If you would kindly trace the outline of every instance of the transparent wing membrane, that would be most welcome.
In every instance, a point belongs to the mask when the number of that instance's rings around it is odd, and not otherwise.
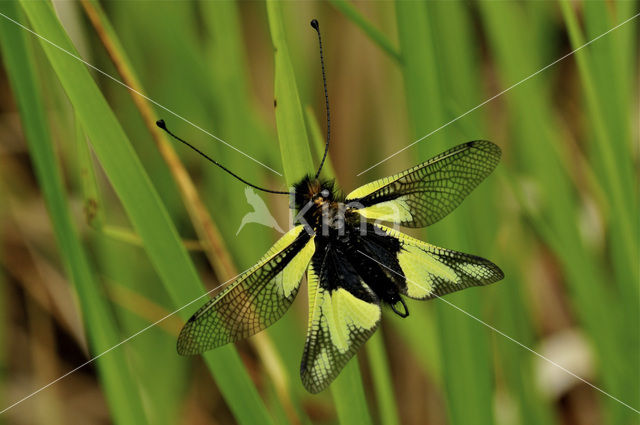
[[[360,214],[368,219],[392,222],[407,227],[425,227],[438,221],[455,209],[464,199],[498,164],[501,154],[500,148],[489,141],[471,141],[457,146],[419,165],[398,174],[366,184],[347,195],[346,201]]]
[[[201,308],[190,318],[181,331],[177,343],[178,353],[182,355],[198,354],[225,344],[248,337],[268,327],[280,318],[290,306],[298,292],[300,282],[315,249],[313,238],[304,230],[303,226],[297,226],[282,237],[255,266],[244,274]]]
[[[424,242],[387,227],[379,225],[389,236],[399,239],[401,248],[397,256],[399,265],[405,277],[406,285],[401,292],[411,298],[421,300],[431,299],[470,287],[487,285],[503,279],[504,275],[500,268],[488,260],[480,257],[438,247]]]
[[[326,271],[321,271],[318,275],[310,264],[308,274],[309,296],[309,324],[301,367],[301,378],[304,386],[310,393],[317,393],[325,389],[335,378],[346,364],[375,331],[380,323],[381,310],[377,299],[372,291],[370,300],[364,300],[355,296],[345,289],[339,286],[332,290],[325,289],[329,286],[324,283],[320,284],[320,279],[326,279]],[[366,284],[361,283],[366,289]]]

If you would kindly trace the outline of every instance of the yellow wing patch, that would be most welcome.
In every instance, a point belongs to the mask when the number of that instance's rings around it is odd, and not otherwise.
[[[256,266],[253,267],[258,267],[262,262],[266,261],[275,254],[281,251],[289,245],[294,242],[304,229],[304,225],[298,225],[293,228],[283,235],[269,250]]]
[[[312,237],[310,241],[305,246],[290,262],[275,278],[275,283],[281,291],[280,296],[288,297],[295,291],[296,291],[304,273],[307,268],[315,250],[315,244]]]
[[[308,269],[309,295],[309,325],[301,367],[301,380],[309,392],[316,393],[325,389],[362,345],[377,328],[381,318],[380,306],[376,303],[367,302],[356,297],[344,288],[339,288],[331,291],[324,288],[320,285],[319,278],[311,264]]]
[[[391,201],[382,202],[368,207],[357,209],[358,213],[366,218],[380,221],[400,223],[403,222],[411,222],[413,218],[410,207],[404,198],[400,197]]]
[[[486,285],[501,280],[504,276],[501,270],[494,264],[483,258],[437,247],[414,238],[385,226],[379,225],[377,226],[390,236],[398,239],[402,248],[397,256],[400,267],[405,277],[406,285],[403,294],[414,299],[425,299],[432,298],[474,286]]]
[[[388,185],[407,174],[408,169],[407,171],[399,173],[395,175],[382,178],[369,183],[357,188],[351,192],[346,196],[346,201],[362,198],[378,190],[383,187]]]
[[[178,353],[184,355],[197,354],[233,341],[248,337],[268,327],[281,317],[289,307],[297,294],[301,279],[315,251],[314,236],[303,235],[304,226],[300,225],[295,227],[278,240],[259,262],[197,311],[189,320],[181,330],[177,345]]]
[[[452,269],[426,253],[421,249],[415,246],[407,245],[398,255],[399,264],[402,269],[406,279],[407,289],[407,295],[412,298],[417,299],[424,299],[432,293],[437,278],[447,280],[455,283],[459,283],[460,279]]]
[[[339,288],[331,292],[327,291],[322,291],[323,298],[320,308],[330,335],[331,341],[341,354],[347,352],[351,344],[350,333],[352,329],[362,329],[366,330],[374,328],[380,319],[380,310],[379,306],[364,301],[357,298],[343,288]]]

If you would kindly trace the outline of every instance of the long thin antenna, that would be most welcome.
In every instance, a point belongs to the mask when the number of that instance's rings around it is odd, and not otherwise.
[[[317,20],[313,19],[310,23],[311,27],[315,29],[317,33],[319,46],[320,60],[322,69],[322,75],[326,109],[327,125],[326,143],[323,157],[320,164],[315,176],[316,180],[318,178],[322,169],[328,153],[329,144],[330,140],[330,114],[328,93],[326,80],[325,67],[323,53],[321,34],[319,28],[319,24]]]
[[[156,125],[163,130],[169,134],[170,136],[186,145],[199,154],[231,175],[242,182],[258,190],[269,193],[278,194],[282,194],[289,195],[291,192],[281,191],[276,191],[262,188],[251,183],[242,178],[225,167],[186,141],[172,133],[166,126],[166,125],[163,119],[156,121]]]

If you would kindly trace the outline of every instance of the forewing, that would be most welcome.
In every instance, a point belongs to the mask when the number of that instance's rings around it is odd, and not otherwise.
[[[325,273],[316,274],[312,264],[308,268],[309,308],[309,322],[307,336],[301,366],[301,378],[304,386],[310,393],[317,393],[325,389],[335,378],[346,364],[354,355],[362,344],[375,332],[380,322],[381,310],[377,299],[369,289],[365,288],[371,295],[371,301],[366,301],[356,297],[342,287],[331,290],[325,289],[326,285],[320,284],[320,279],[324,279]]]
[[[248,337],[268,327],[280,318],[290,306],[297,294],[301,279],[315,250],[313,239],[305,230],[303,226],[297,226],[285,234],[267,253],[258,263],[201,308],[189,319],[181,331],[177,343],[178,353],[182,355],[198,354],[225,344]]]
[[[501,154],[501,149],[490,141],[472,141],[457,146],[419,165],[398,174],[372,182],[353,191],[346,198],[347,203],[360,214],[368,219],[397,223],[402,226],[415,228],[427,226],[440,220],[457,207],[463,200],[498,164]]]
[[[480,257],[440,248],[411,237],[386,226],[378,226],[390,236],[397,238],[400,242],[401,248],[398,254],[398,262],[406,279],[406,287],[401,290],[403,294],[411,298],[421,300],[434,298],[470,287],[487,285],[503,279],[504,275],[500,268],[488,260]]]

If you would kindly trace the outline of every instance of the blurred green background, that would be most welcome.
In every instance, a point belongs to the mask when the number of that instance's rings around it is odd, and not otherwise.
[[[634,1],[331,2],[121,1],[0,2],[0,424],[263,424],[640,424],[640,297],[638,255],[638,18],[632,19],[571,56],[536,72],[639,13]],[[308,312],[305,289],[282,320],[258,336],[197,358],[180,358],[174,348],[180,325],[206,300],[202,297],[174,315],[166,316],[252,265],[279,235],[271,228],[249,223],[236,235],[242,216],[251,211],[242,184],[158,132],[152,122],[163,117],[170,128],[248,180],[280,191],[315,168],[323,140],[325,113],[316,37],[308,21],[319,19],[323,35],[332,118],[331,166],[326,170],[346,192],[369,181],[410,167],[455,144],[474,139],[491,139],[504,150],[501,165],[454,213],[416,235],[437,245],[490,258],[505,270],[506,280],[486,288],[476,288],[427,303],[410,302],[407,320],[385,313],[383,325],[329,389],[319,395],[306,394],[298,376]],[[284,197],[261,194],[283,228],[290,214]],[[6,408],[97,355],[101,357],[12,408]],[[367,172],[358,174],[426,135],[424,139]]]

